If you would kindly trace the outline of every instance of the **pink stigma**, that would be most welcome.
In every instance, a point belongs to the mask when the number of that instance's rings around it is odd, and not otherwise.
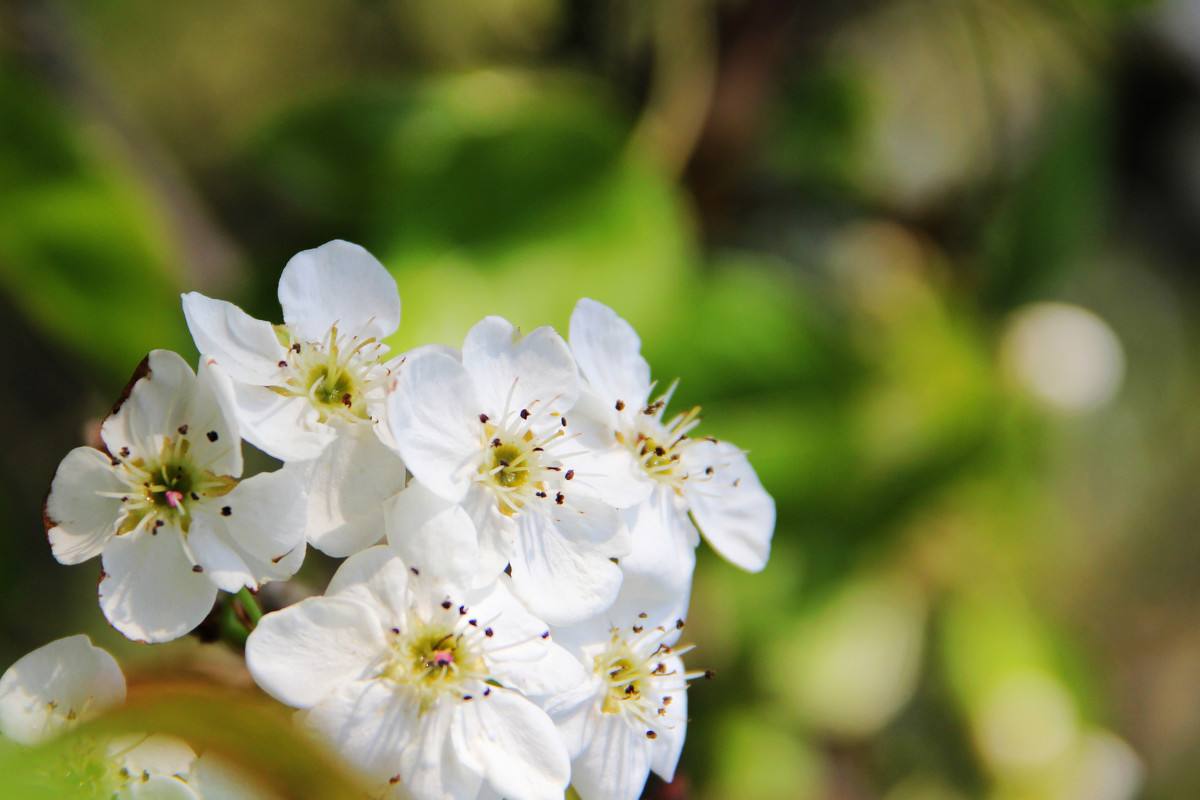
[[[448,666],[454,663],[454,656],[453,651],[447,650],[436,650],[433,654],[434,665],[442,667]]]
[[[165,492],[166,500],[169,506],[174,509],[179,509],[183,502],[184,496],[182,492],[175,490],[169,490]]]

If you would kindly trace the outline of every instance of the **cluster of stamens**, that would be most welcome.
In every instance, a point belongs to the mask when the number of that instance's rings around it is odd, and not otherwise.
[[[469,701],[475,693],[490,694],[490,675],[484,656],[483,640],[493,635],[492,628],[481,628],[477,620],[466,618],[467,608],[459,606],[459,619],[453,623],[446,621],[428,622],[413,618],[408,629],[392,628],[389,657],[380,674],[382,678],[395,682],[415,694],[422,711],[426,710],[442,697],[453,696]],[[454,605],[447,600],[442,607],[453,610]]]
[[[711,671],[678,672],[669,668],[664,659],[668,656],[681,656],[694,649],[695,645],[670,646],[665,641],[685,624],[680,619],[673,630],[661,625],[648,629],[636,623],[627,630],[613,627],[608,645],[594,660],[594,668],[604,682],[604,694],[599,707],[604,714],[620,714],[630,724],[643,729],[647,738],[656,739],[661,728],[670,727],[666,717],[676,694],[686,691],[688,681],[699,678],[712,678]]]
[[[374,338],[340,337],[334,324],[321,342],[303,342],[295,340],[286,326],[277,326],[277,336],[288,350],[287,357],[277,364],[284,373],[283,384],[271,388],[278,393],[288,396],[306,397],[318,412],[320,422],[325,423],[337,419],[353,423],[371,421],[367,397],[376,389],[382,390],[391,371],[381,363],[389,348]]]
[[[129,533],[150,518],[153,532],[168,522],[176,523],[185,533],[190,525],[190,506],[204,499],[219,497],[229,493],[237,484],[236,478],[215,474],[198,466],[190,454],[191,449],[187,425],[179,427],[178,437],[163,437],[158,454],[149,459],[133,454],[126,447],[112,456],[112,464],[118,476],[126,485],[126,490],[118,492],[103,492],[103,496],[118,498],[122,503],[122,516],[117,531],[118,535]],[[216,441],[217,432],[207,432],[210,441]]]
[[[680,491],[690,476],[679,466],[683,454],[693,441],[688,434],[701,423],[700,406],[695,406],[664,423],[661,418],[669,393],[650,403],[640,410],[635,423],[626,430],[618,430],[615,435],[618,442],[631,448],[638,462],[649,476]],[[618,411],[624,411],[625,403],[619,399],[615,404]]]
[[[475,478],[492,492],[500,512],[508,517],[516,514],[533,500],[546,500],[562,505],[566,499],[561,482],[573,479],[574,471],[563,467],[559,455],[549,452],[572,438],[566,434],[567,419],[544,408],[540,413],[535,403],[534,409],[523,409],[513,412],[506,411],[499,420],[494,420],[486,414],[480,414],[481,442],[485,453]],[[540,417],[554,417],[553,425],[540,425],[541,431],[534,430]]]

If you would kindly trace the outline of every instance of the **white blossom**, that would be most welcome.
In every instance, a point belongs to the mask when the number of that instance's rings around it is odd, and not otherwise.
[[[613,506],[617,501],[586,474],[591,462],[568,420],[579,391],[578,371],[566,343],[551,328],[540,328],[523,337],[503,318],[488,317],[473,327],[466,338],[460,359],[442,350],[428,348],[410,353],[389,402],[389,421],[395,441],[415,480],[397,501],[399,509],[389,516],[389,542],[406,558],[467,582],[472,571],[485,585],[508,566],[513,592],[538,616],[558,625],[589,617],[610,605],[620,587],[621,571],[611,560],[629,553],[629,532]],[[633,504],[643,495],[637,494],[623,504]]]
[[[587,622],[554,630],[556,639],[578,657],[589,671],[588,678],[570,690],[548,699],[545,706],[558,726],[572,759],[572,786],[583,800],[637,800],[651,770],[670,783],[683,747],[687,723],[687,681],[710,674],[702,671],[686,672],[680,657],[693,648],[676,644],[685,625],[681,618],[663,618],[664,605],[648,611],[637,611],[641,593],[626,586],[612,608]]]
[[[125,679],[115,659],[106,651],[93,645],[86,635],[74,635],[49,643],[23,656],[0,677],[0,735],[24,745],[36,745],[65,732],[76,725],[124,702],[126,693]]]
[[[588,422],[589,441],[620,460],[619,473],[647,486],[651,495],[649,506],[638,510],[646,516],[634,524],[634,554],[622,562],[626,569],[658,576],[664,583],[678,587],[690,581],[692,562],[681,554],[698,540],[689,517],[714,549],[733,564],[750,571],[760,571],[768,560],[775,519],[775,503],[760,483],[744,452],[731,444],[708,437],[694,438],[693,432],[700,422],[699,406],[667,418],[664,413],[674,387],[654,399],[649,366],[640,353],[641,341],[631,326],[608,307],[585,298],[577,304],[570,322],[570,343],[586,385],[576,416]]]
[[[94,646],[84,634],[52,641],[21,658],[0,677],[0,735],[29,747],[49,741],[125,702],[126,682],[118,664],[108,652]],[[54,781],[77,790],[80,796],[114,798],[118,800],[195,800],[200,797],[187,783],[196,756],[189,746],[177,738],[163,735],[127,734],[109,738],[81,736],[71,741],[60,754]]]
[[[218,589],[229,592],[292,576],[305,557],[304,528],[305,499],[301,479],[287,468],[238,482],[242,471],[241,445],[231,410],[231,392],[224,377],[203,362],[198,375],[173,351],[153,350],[135,374],[126,395],[102,424],[101,434],[107,453],[86,446],[73,449],[58,467],[43,513],[52,550],[59,563],[76,564],[101,555],[100,607],[111,624],[129,638],[151,642],[169,641],[188,632],[202,621],[213,605]]]
[[[303,462],[309,472],[308,538],[315,546],[334,556],[346,556],[379,540],[383,534],[382,502],[403,488],[406,475],[402,461],[378,439],[385,395],[399,359],[388,359],[389,348],[381,341],[396,331],[400,320],[400,301],[394,280],[382,265],[362,247],[341,240],[295,255],[284,268],[277,291],[285,322],[278,326],[254,318],[233,304],[192,292],[182,296],[184,314],[198,349],[231,377],[237,419],[244,439],[284,462]]]
[[[461,590],[407,565],[385,547],[373,547],[349,558],[337,571],[324,597],[313,597],[264,617],[247,641],[247,664],[256,682],[279,701],[302,710],[302,724],[322,736],[371,781],[395,797],[465,799],[500,795],[517,800],[533,798],[561,799],[569,777],[568,756],[548,716],[530,699],[563,692],[585,678],[578,662],[550,639],[547,627],[529,614],[499,583],[486,590]]]

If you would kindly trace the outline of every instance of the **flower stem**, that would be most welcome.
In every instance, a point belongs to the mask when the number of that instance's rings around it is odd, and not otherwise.
[[[263,613],[256,599],[248,588],[243,587],[235,596],[235,598],[242,608],[244,612],[246,620],[250,623],[248,628],[252,630],[263,617]]]

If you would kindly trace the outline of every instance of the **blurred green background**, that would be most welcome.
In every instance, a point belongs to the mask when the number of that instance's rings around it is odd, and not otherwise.
[[[689,629],[700,646],[691,661],[719,675],[693,689],[688,747],[675,785],[650,784],[648,797],[879,800],[1200,797],[1200,360],[1194,357],[1200,327],[1200,4],[1192,0],[660,0],[393,0],[179,3],[6,0],[0,4],[0,337],[11,390],[0,394],[6,441],[0,452],[0,662],[83,629],[138,671],[245,686],[238,660],[192,640],[155,648],[134,648],[106,627],[95,603],[96,566],[59,568],[41,535],[40,504],[60,457],[85,439],[147,349],[169,346],[193,357],[177,294],[195,288],[276,320],[275,280],[289,255],[336,237],[362,243],[395,272],[405,309],[395,347],[454,342],[485,312],[563,329],[577,297],[605,300],[636,325],[658,378],[681,378],[680,404],[703,403],[708,431],[745,446],[780,510],[772,561],[763,575],[749,576],[702,552]],[[334,564],[313,554],[301,582],[317,592]]]

